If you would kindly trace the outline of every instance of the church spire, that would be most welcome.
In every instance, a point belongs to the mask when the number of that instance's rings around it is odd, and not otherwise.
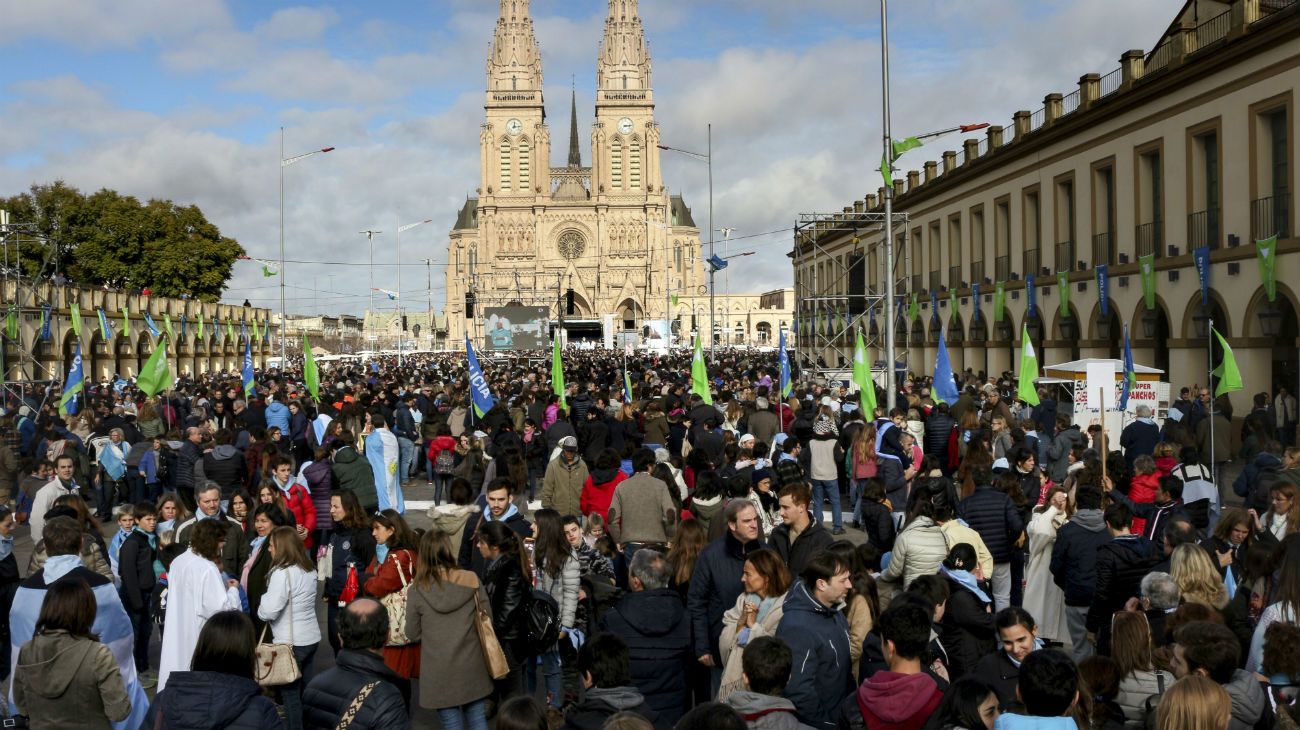
[[[534,34],[533,23],[529,13],[529,0],[500,0],[500,12],[487,63],[488,85],[489,91],[502,92],[541,92],[543,82],[540,51]]]
[[[598,61],[598,88],[603,92],[630,91],[648,92],[651,87],[651,65],[650,56],[637,6],[637,0],[609,0],[604,37],[600,46]]]
[[[579,141],[578,125],[576,115],[576,83],[571,93],[571,119],[570,140],[568,162],[568,166],[580,168],[582,165]]]

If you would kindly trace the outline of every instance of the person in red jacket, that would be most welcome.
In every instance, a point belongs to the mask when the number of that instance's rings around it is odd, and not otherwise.
[[[1134,473],[1128,494],[1129,499],[1135,503],[1148,504],[1154,503],[1156,492],[1159,486],[1159,476],[1154,458],[1149,455],[1140,455],[1134,461]],[[1143,534],[1146,519],[1134,517],[1132,530],[1134,534]]]
[[[862,682],[857,691],[842,703],[840,727],[901,730],[921,730],[943,700],[943,691],[932,677],[923,671],[922,656],[929,650],[933,616],[920,606],[909,602],[891,606],[880,616],[879,623],[884,658],[889,670],[877,672]]]
[[[619,484],[627,479],[627,475],[619,469],[621,462],[618,452],[610,448],[606,448],[598,456],[595,462],[595,468],[586,480],[580,495],[580,509],[584,516],[597,513],[608,522],[608,513],[614,492]]]
[[[316,523],[316,510],[310,494],[306,487],[294,481],[292,460],[285,456],[273,457],[271,480],[281,493],[288,508],[295,520],[297,533],[309,551],[313,546],[312,531]]]
[[[429,484],[436,484],[434,498],[435,506],[440,505],[448,495],[453,475],[452,470],[458,460],[456,456],[457,440],[451,436],[450,427],[446,424],[441,424],[437,427],[435,439],[430,440],[426,453],[428,477]],[[439,457],[444,451],[449,455],[441,465],[438,461]]]

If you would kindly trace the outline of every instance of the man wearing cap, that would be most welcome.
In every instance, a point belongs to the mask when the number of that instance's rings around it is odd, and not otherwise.
[[[572,436],[565,436],[559,440],[559,454],[554,457],[547,466],[543,482],[541,501],[543,507],[557,510],[562,515],[581,515],[580,498],[583,486],[589,475],[587,465],[579,458],[577,439]]]
[[[750,432],[756,440],[765,444],[772,444],[775,436],[780,430],[780,424],[778,416],[772,411],[768,399],[763,396],[758,396],[755,402],[755,412],[749,416],[747,424]]]

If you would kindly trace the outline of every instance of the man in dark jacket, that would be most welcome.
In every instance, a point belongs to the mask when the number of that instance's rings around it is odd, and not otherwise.
[[[1099,547],[1110,541],[1111,537],[1107,530],[1101,507],[1103,497],[1099,489],[1084,487],[1076,491],[1076,513],[1058,531],[1051,558],[1050,568],[1054,582],[1064,592],[1064,611],[1072,645],[1072,656],[1077,663],[1091,655],[1094,649],[1087,639],[1086,616],[1094,595],[1097,553]]]
[[[1016,542],[1025,528],[1022,518],[1008,495],[992,487],[993,475],[987,467],[978,466],[971,470],[971,475],[976,485],[975,492],[958,504],[958,515],[968,526],[977,531],[993,558],[995,568],[991,578],[995,611],[999,611],[1010,605],[1011,589],[1011,567],[1010,563]]]
[[[189,503],[193,501],[194,473],[195,465],[201,460],[203,455],[200,445],[202,441],[202,432],[196,427],[187,428],[185,439],[178,452],[178,466],[174,479],[179,492],[183,496],[190,495]]]
[[[1069,456],[1074,447],[1086,445],[1086,440],[1078,426],[1071,422],[1070,418],[1065,415],[1057,415],[1056,434],[1048,449],[1048,458],[1049,462],[1046,466],[1053,482],[1059,484],[1063,482],[1067,474],[1069,463]]]
[[[233,446],[233,435],[229,430],[221,429],[214,436],[214,448],[202,457],[203,472],[206,479],[220,486],[222,502],[227,504],[234,492],[242,486],[246,471],[246,466],[243,454]]]
[[[1089,640],[1096,645],[1098,653],[1110,655],[1110,618],[1117,611],[1121,610],[1130,598],[1140,595],[1140,581],[1163,557],[1161,551],[1146,538],[1131,533],[1133,513],[1127,505],[1118,502],[1110,505],[1105,511],[1105,520],[1112,539],[1099,547],[1097,552],[1094,596],[1087,614],[1086,625]]]
[[[373,469],[369,461],[356,451],[354,438],[351,434],[346,434],[333,442],[332,473],[334,487],[341,491],[353,491],[363,509],[367,514],[372,514],[377,509],[378,499]]]
[[[794,483],[782,487],[778,494],[780,510],[783,523],[775,528],[769,538],[771,546],[786,564],[791,575],[799,575],[812,556],[828,547],[836,539],[822,525],[813,520],[809,508],[811,500],[811,490],[806,483]]]
[[[385,665],[382,653],[390,629],[386,610],[375,600],[362,597],[339,611],[339,638],[343,648],[335,659],[335,666],[315,676],[304,689],[302,700],[305,729],[310,730],[332,730],[338,726],[341,718],[365,687],[372,686],[348,727],[354,730],[407,730],[409,726],[408,710],[410,691],[409,683]]]
[[[197,509],[194,516],[177,526],[176,531],[176,542],[184,546],[188,546],[193,529],[199,520],[209,519],[222,521],[226,529],[226,537],[221,556],[222,561],[221,568],[228,577],[237,578],[241,575],[242,569],[250,554],[249,542],[245,537],[240,523],[227,515],[221,508],[220,498],[222,493],[220,488],[215,482],[208,482],[196,490]]]
[[[728,503],[723,512],[727,525],[727,534],[709,543],[701,552],[696,561],[689,585],[687,608],[692,626],[693,655],[699,663],[712,669],[712,685],[711,696],[716,696],[721,679],[722,667],[719,645],[723,614],[734,605],[743,588],[741,581],[745,559],[749,553],[764,547],[758,514],[752,502],[745,499],[736,499]]]
[[[948,403],[938,403],[925,423],[925,433],[923,451],[926,455],[935,456],[939,461],[942,468],[947,472],[949,463],[948,454],[948,447],[951,433],[956,424],[950,415]]]
[[[1132,474],[1134,460],[1140,455],[1152,455],[1156,446],[1160,440],[1160,430],[1151,417],[1151,411],[1149,406],[1144,404],[1138,406],[1136,410],[1136,420],[1121,430],[1120,445],[1124,452],[1124,456],[1127,469]]]
[[[671,728],[673,724],[660,717],[647,703],[646,699],[638,689],[632,685],[628,645],[615,634],[602,633],[593,636],[579,649],[577,663],[586,690],[581,701],[568,710],[563,727],[567,730],[600,730],[610,717],[621,712],[628,712],[645,718],[658,730]]]
[[[1184,508],[1182,498],[1184,487],[1183,481],[1173,476],[1165,476],[1160,478],[1153,503],[1135,503],[1116,489],[1109,494],[1113,500],[1128,507],[1134,516],[1146,519],[1142,535],[1157,546],[1163,546],[1165,533],[1171,523],[1175,521],[1191,522],[1191,517]]]
[[[415,443],[419,440],[419,435],[410,406],[415,401],[415,395],[411,392],[397,402],[393,413],[392,430],[398,441],[399,449],[399,458],[398,477],[399,483],[404,483],[410,476],[411,468],[415,461],[416,455]]]
[[[507,479],[499,478],[489,484],[485,493],[476,500],[480,510],[469,517],[465,525],[461,544],[458,546],[458,562],[463,569],[472,569],[482,580],[486,573],[487,563],[475,545],[477,532],[484,522],[500,521],[522,538],[532,538],[532,525],[522,515],[510,497],[510,484]]]
[[[658,714],[659,719],[670,725],[677,722],[687,704],[686,672],[691,658],[690,624],[679,594],[669,586],[673,568],[660,551],[642,548],[634,554],[629,569],[629,592],[624,594],[617,604],[600,618],[600,630],[618,636],[626,643],[629,654],[631,683],[644,695],[646,705]]]
[[[840,702],[854,690],[847,620],[836,608],[845,598],[851,588],[850,566],[835,553],[824,551],[813,556],[784,599],[782,617],[775,635],[789,644],[794,661],[785,696],[794,704],[801,721],[814,728],[836,728]]]

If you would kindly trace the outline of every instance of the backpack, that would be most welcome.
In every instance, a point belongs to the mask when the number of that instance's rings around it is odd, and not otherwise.
[[[552,650],[558,640],[561,628],[558,602],[550,594],[534,588],[526,605],[525,622],[527,633],[527,645],[532,655],[539,655]]]
[[[455,457],[454,452],[450,449],[442,449],[438,454],[435,460],[434,469],[436,474],[441,475],[453,475],[455,468]]]

